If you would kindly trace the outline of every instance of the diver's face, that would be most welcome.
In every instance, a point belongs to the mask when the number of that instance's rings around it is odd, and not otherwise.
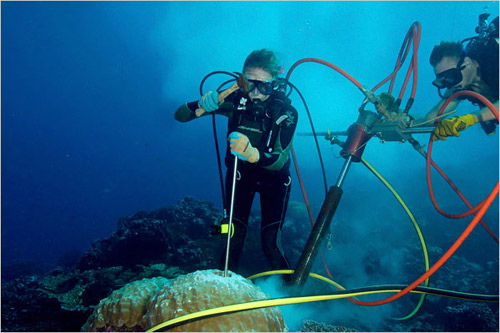
[[[266,82],[272,82],[273,78],[271,74],[267,71],[262,68],[258,67],[250,67],[245,70],[244,75],[246,80],[252,80]],[[258,101],[263,102],[268,99],[270,95],[266,95],[261,93],[257,87],[257,85],[254,85],[253,89],[249,91],[249,98],[254,102]]]
[[[472,87],[476,79],[477,67],[469,57],[466,57],[460,67],[457,68],[459,60],[459,58],[455,57],[443,57],[439,63],[437,63],[434,69],[436,76],[447,71],[451,69],[456,69],[460,70],[462,80],[454,85],[451,89],[468,89]]]

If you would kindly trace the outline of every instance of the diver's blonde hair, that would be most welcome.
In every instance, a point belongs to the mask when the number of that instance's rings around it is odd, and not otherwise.
[[[246,58],[243,68],[243,72],[245,72],[247,68],[253,68],[251,67],[261,68],[267,71],[271,74],[273,78],[277,77],[280,71],[278,59],[274,52],[263,48],[265,49],[255,50]]]

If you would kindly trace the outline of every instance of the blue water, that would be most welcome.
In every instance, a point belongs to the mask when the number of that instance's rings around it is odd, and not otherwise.
[[[210,119],[183,124],[174,121],[173,115],[178,105],[198,98],[200,79],[213,70],[240,71],[245,58],[252,50],[265,47],[277,51],[286,72],[294,62],[306,57],[323,59],[341,68],[367,87],[373,87],[391,73],[404,38],[412,23],[419,21],[422,28],[418,67],[418,87],[412,114],[425,114],[439,99],[431,82],[434,75],[427,61],[433,46],[443,40],[457,41],[473,35],[478,16],[487,7],[493,18],[498,15],[498,2],[481,1],[457,2],[392,2],[2,2],[1,142],[1,202],[2,262],[25,260],[53,262],[70,250],[86,251],[94,239],[106,238],[115,230],[118,218],[176,203],[182,196],[189,195],[221,205],[219,181]],[[407,144],[381,143],[374,138],[366,148],[364,157],[392,183],[419,217],[426,221],[425,233],[428,243],[448,248],[471,219],[457,221],[444,219],[433,209],[427,190],[424,159]],[[347,176],[339,212],[342,221],[361,233],[368,233],[375,225],[387,235],[387,239],[372,239],[373,243],[388,261],[403,237],[415,237],[412,227],[390,194],[361,164],[352,165]],[[433,157],[458,185],[472,203],[477,203],[486,196],[498,180],[498,134],[488,137],[476,125],[458,137],[434,145]],[[357,109],[364,98],[358,89],[338,73],[324,66],[310,63],[299,66],[290,79],[305,94],[317,131],[344,130],[357,118]],[[319,163],[311,137],[296,136],[294,145],[306,187],[315,213],[319,210],[324,194]],[[498,260],[498,247],[479,226],[458,252],[470,260],[483,263]],[[320,139],[329,185],[333,185],[343,164],[337,148]],[[433,177],[440,205],[455,213],[466,210],[457,198],[434,173]],[[301,115],[297,132],[309,132],[310,128],[300,98],[295,94],[290,97]],[[484,219],[498,235],[498,203],[496,199]],[[348,253],[361,248],[358,237],[347,236],[340,247]],[[303,202],[295,175],[291,200]],[[226,77],[207,80],[205,89],[215,89]],[[408,65],[407,60],[395,86],[398,93]],[[463,102],[458,112],[465,113],[475,109]],[[219,136],[224,136],[225,123],[222,118],[219,123]],[[425,145],[429,136],[416,137]]]

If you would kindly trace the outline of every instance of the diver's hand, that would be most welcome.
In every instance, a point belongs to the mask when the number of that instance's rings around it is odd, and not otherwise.
[[[468,127],[475,124],[479,121],[476,116],[472,114],[468,114],[463,116],[455,116],[448,119],[443,119],[438,123],[434,132],[433,140],[445,140],[449,136],[454,136],[458,137],[460,134],[457,132],[465,130]]]
[[[198,104],[199,108],[195,111],[197,116],[198,117],[205,113],[206,112],[212,112],[218,109],[219,107],[218,92],[216,91],[208,91],[198,102]]]
[[[260,159],[260,155],[258,150],[252,146],[247,136],[241,133],[237,132],[232,132],[228,137],[230,144],[231,153],[242,160],[247,161],[251,163],[255,163]]]

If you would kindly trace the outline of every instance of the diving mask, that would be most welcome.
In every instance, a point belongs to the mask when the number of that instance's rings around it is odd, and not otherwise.
[[[257,80],[255,80],[247,79],[247,88],[249,92],[253,91],[257,87],[258,90],[261,94],[266,95],[271,95],[273,91],[273,82],[275,81],[268,82]]]
[[[462,71],[466,68],[467,64],[464,64],[465,57],[467,56],[467,52],[463,49],[460,56],[459,60],[455,68],[451,68],[440,73],[436,75],[436,79],[431,83],[437,87],[441,97],[440,89],[444,88],[449,89],[454,87],[460,83],[463,79]]]
[[[463,79],[462,73],[461,73],[464,68],[465,70],[466,65],[464,65],[455,68],[451,68],[436,75],[436,79],[431,83],[435,86],[440,89],[445,88],[451,88],[455,86],[460,83]]]

